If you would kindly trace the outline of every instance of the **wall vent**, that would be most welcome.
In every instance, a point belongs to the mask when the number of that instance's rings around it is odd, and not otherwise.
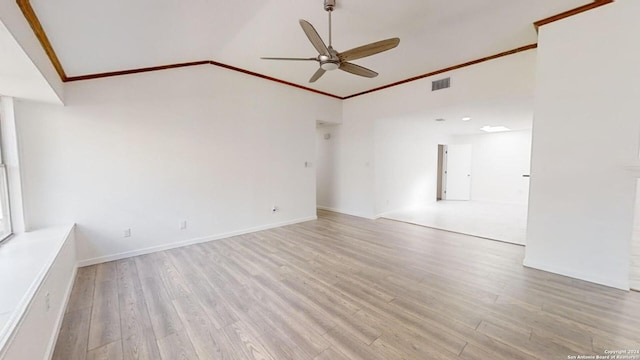
[[[438,80],[432,82],[432,91],[435,91],[448,88],[450,87],[450,77],[449,77],[447,78],[446,78]]]

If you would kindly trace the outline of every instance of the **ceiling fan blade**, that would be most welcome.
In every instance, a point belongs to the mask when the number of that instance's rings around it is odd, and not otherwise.
[[[314,47],[315,47],[319,54],[323,55],[330,56],[330,53],[326,45],[321,38],[313,26],[305,20],[301,19],[299,21],[302,28],[308,38]]]
[[[324,69],[320,68],[319,68],[310,79],[309,82],[312,83],[318,80],[319,78],[323,76],[326,71]]]
[[[382,52],[392,49],[398,46],[400,39],[398,38],[392,38],[372,43],[362,46],[348,50],[337,55],[341,61],[350,61],[373,55]]]
[[[378,76],[378,73],[369,69],[363,67],[352,63],[347,62],[343,62],[342,64],[341,62],[339,69],[353,74],[365,77],[372,78]]]
[[[277,57],[261,57],[261,59],[266,60],[281,60],[300,61],[318,61],[318,59],[316,58],[297,58]]]

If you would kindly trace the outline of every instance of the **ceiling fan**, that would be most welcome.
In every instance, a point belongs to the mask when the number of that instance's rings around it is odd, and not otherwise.
[[[318,57],[304,58],[263,57],[260,59],[271,60],[312,61],[317,61],[320,67],[313,75],[308,82],[313,83],[323,76],[325,72],[338,69],[357,75],[370,78],[376,77],[379,73],[352,63],[350,61],[366,57],[395,48],[400,42],[400,38],[392,38],[368,44],[340,53],[333,49],[332,45],[331,16],[332,12],[335,8],[336,0],[324,0],[324,9],[328,12],[329,18],[329,45],[327,46],[312,25],[305,20],[299,20],[301,26],[306,35],[319,54]]]

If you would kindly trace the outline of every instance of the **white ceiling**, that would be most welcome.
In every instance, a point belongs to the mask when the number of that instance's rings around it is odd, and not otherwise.
[[[426,122],[430,124],[430,130],[441,136],[460,136],[486,134],[481,128],[485,126],[505,126],[512,131],[532,130],[533,124],[533,96],[518,96],[501,99],[485,99],[475,102],[462,102],[449,107],[429,108],[419,113],[405,116],[403,118]],[[316,128],[336,126],[341,124],[324,121],[316,121]],[[461,119],[471,117],[471,120],[465,121]],[[381,119],[378,121],[389,121],[389,119]],[[446,121],[436,121],[436,119],[443,119]]]
[[[368,0],[337,0],[337,8],[333,15],[333,45],[339,52],[371,42],[397,36],[401,38],[400,46],[394,50],[353,62],[381,73],[376,79],[362,78],[339,71],[328,73],[314,85],[307,82],[318,66],[316,62],[280,62],[260,60],[260,56],[312,57],[317,55],[298,24],[298,18],[311,21],[326,42],[328,29],[327,16],[323,9],[323,0],[193,0],[189,1],[167,0],[116,0],[104,1],[62,0],[56,1],[30,0],[68,76],[72,76],[202,60],[213,60],[341,96],[349,95],[418,75],[537,42],[532,22],[592,2],[588,0],[400,0],[385,2],[375,2]]]
[[[519,97],[502,100],[498,99],[491,101],[486,100],[481,102],[460,104],[450,108],[432,109],[429,110],[429,117],[425,117],[425,121],[433,122],[432,130],[442,135],[455,136],[481,134],[487,134],[480,129],[485,126],[505,126],[512,131],[531,130],[533,125],[533,97]],[[434,120],[439,118],[446,120],[443,122],[438,122]],[[462,121],[466,117],[471,117],[470,121]]]
[[[54,103],[61,103],[58,97],[46,80],[10,33],[3,23],[0,23],[0,95],[15,97]]]

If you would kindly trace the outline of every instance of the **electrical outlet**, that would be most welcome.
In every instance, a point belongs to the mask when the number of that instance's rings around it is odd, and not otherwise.
[[[129,228],[125,229],[124,229],[123,233],[123,237],[128,238],[126,237],[131,237],[131,229]]]
[[[48,291],[45,295],[45,309],[47,312],[49,311],[51,307],[50,298],[50,294]]]
[[[187,221],[185,220],[181,220],[183,221],[180,221],[179,225],[179,229],[182,230],[188,229],[187,228]]]

